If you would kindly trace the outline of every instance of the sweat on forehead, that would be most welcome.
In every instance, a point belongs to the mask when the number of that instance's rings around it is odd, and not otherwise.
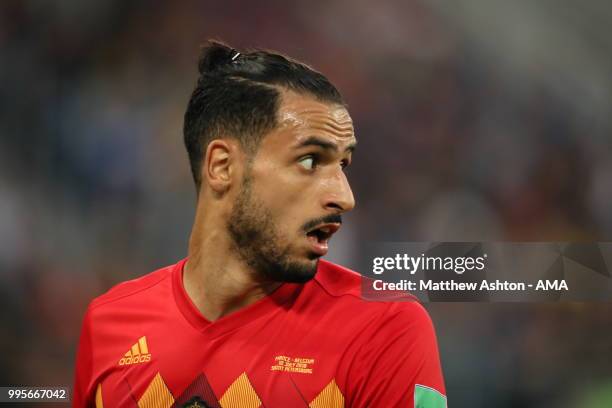
[[[294,92],[283,92],[277,116],[278,124],[280,128],[291,128],[307,130],[317,130],[329,132],[338,137],[353,137],[354,133],[353,122],[346,108],[342,105],[320,101],[311,96],[293,93]]]

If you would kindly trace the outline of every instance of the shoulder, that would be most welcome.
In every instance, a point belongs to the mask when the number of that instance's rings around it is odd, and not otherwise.
[[[332,298],[352,309],[353,313],[364,312],[371,315],[375,315],[379,326],[387,326],[390,321],[402,325],[431,325],[431,320],[428,313],[415,296],[406,292],[400,296],[396,294],[369,297],[364,296],[364,288],[369,287],[370,279],[350,269],[321,259],[315,280],[316,284]]]
[[[331,262],[320,259],[317,272],[314,279],[316,283],[326,292],[331,296],[336,297],[347,296],[360,297],[360,287],[362,278],[360,274],[347,268]]]
[[[173,269],[182,262],[164,267],[137,278],[119,283],[110,289],[105,293],[95,298],[90,304],[88,310],[90,313],[97,310],[111,308],[114,306],[125,306],[134,303],[140,303],[149,299],[153,296],[152,292],[163,291],[165,286],[164,283],[170,283]]]

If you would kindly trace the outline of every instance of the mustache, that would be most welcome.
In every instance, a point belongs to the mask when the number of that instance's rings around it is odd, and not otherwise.
[[[302,226],[303,232],[307,232],[317,226],[322,224],[333,223],[337,223],[342,224],[342,219],[341,215],[337,214],[331,214],[326,216],[311,220],[306,223]]]

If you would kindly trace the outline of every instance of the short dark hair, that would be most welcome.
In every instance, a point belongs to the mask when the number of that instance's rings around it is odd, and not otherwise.
[[[183,131],[185,144],[189,157],[192,174],[198,191],[201,184],[200,170],[206,148],[212,140],[222,137],[233,137],[239,140],[243,148],[251,155],[255,152],[263,136],[277,125],[277,113],[280,103],[280,92],[282,88],[296,92],[310,95],[319,100],[346,106],[339,92],[325,76],[305,64],[278,53],[258,49],[247,52],[240,52],[218,41],[209,41],[202,51],[199,61],[199,76],[196,87],[192,94],[185,114]]]

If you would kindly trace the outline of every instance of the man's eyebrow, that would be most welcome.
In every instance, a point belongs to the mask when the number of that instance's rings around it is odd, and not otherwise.
[[[311,136],[299,143],[295,148],[299,148],[309,146],[317,146],[327,150],[333,150],[334,152],[338,152],[338,148],[337,144],[316,136]],[[345,148],[345,152],[353,152],[356,147],[356,142],[353,142]]]

